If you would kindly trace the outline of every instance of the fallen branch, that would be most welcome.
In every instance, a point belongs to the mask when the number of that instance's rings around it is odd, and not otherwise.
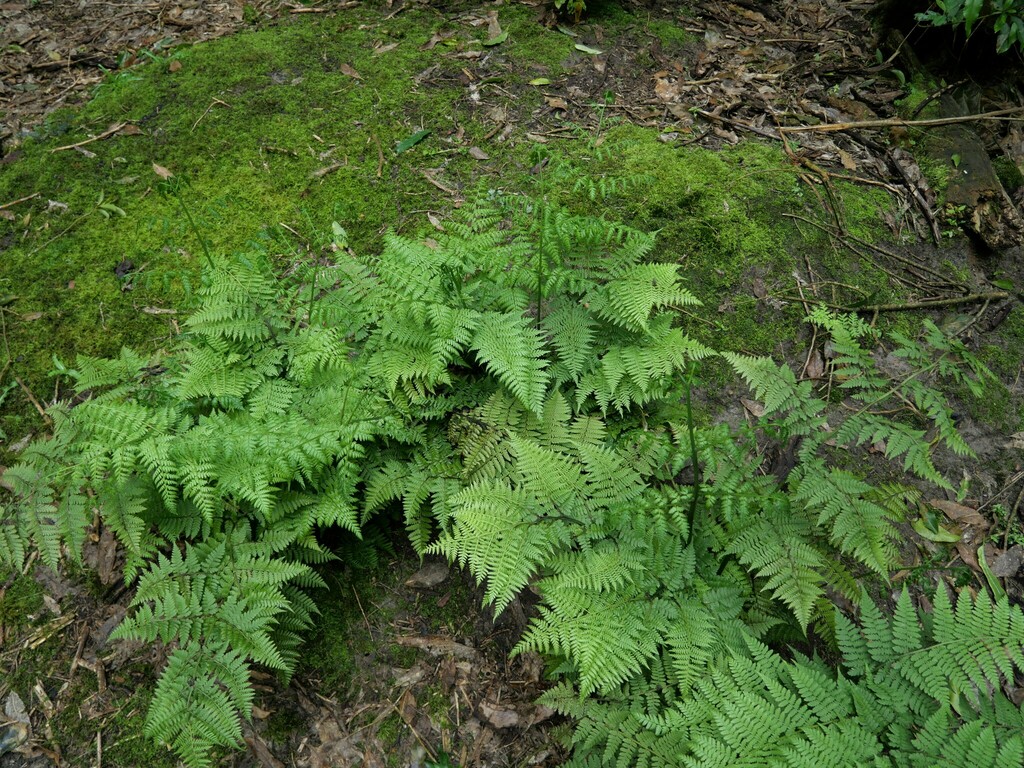
[[[15,205],[32,199],[39,196],[38,192],[31,195],[16,199],[7,203],[0,204],[0,210],[6,209]]]
[[[1004,300],[1010,298],[1009,292],[1001,291],[969,294],[965,296],[934,299],[925,299],[920,301],[898,304],[894,303],[886,304],[867,305],[855,308],[855,311],[862,312],[866,311],[879,312],[898,311],[958,305],[973,303],[980,301],[988,302]]]
[[[781,127],[779,130],[784,133],[811,132],[832,132],[863,128],[906,127],[923,127],[947,125],[987,120],[997,120],[1024,111],[1022,107],[1016,107],[971,115],[919,120],[907,120],[896,118],[812,125]],[[699,110],[699,114],[706,114]]]
[[[105,131],[94,137],[72,144],[54,148],[49,151],[52,153],[77,148],[88,144],[97,141],[104,139],[118,132],[127,126],[130,123],[124,122],[113,125]]]
[[[976,293],[958,297],[935,298],[912,302],[849,306],[817,300],[812,302],[841,312],[856,313],[871,312],[875,313],[882,312],[903,311],[961,305],[983,301],[987,303],[994,301],[1009,299],[1011,295],[1003,290],[994,292]],[[782,299],[801,303],[806,300],[801,297],[783,295]]]

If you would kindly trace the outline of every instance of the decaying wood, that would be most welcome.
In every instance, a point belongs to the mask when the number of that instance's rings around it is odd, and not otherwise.
[[[985,146],[975,132],[966,124],[951,124],[935,130],[933,141],[928,142],[928,152],[950,169],[950,181],[946,191],[947,213],[962,220],[964,227],[994,251],[1000,251],[1018,244],[1024,236],[1024,221],[999,179]],[[949,93],[940,98],[941,113],[951,115],[964,111],[962,105]]]

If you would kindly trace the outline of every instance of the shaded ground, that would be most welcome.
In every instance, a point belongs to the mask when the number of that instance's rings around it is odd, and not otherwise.
[[[155,3],[132,5],[85,1],[0,4],[5,151],[0,172],[19,183],[0,187],[0,247],[21,259],[0,292],[24,296],[4,309],[4,339],[23,385],[12,389],[4,422],[11,456],[22,439],[45,431],[32,402],[47,406],[61,391],[46,375],[55,343],[103,354],[126,342],[157,348],[176,333],[174,304],[183,296],[177,274],[195,266],[192,236],[156,203],[149,167],[173,154],[175,173],[194,173],[195,193],[224,248],[241,245],[261,225],[281,221],[282,259],[321,254],[314,226],[341,218],[358,248],[373,248],[384,225],[427,232],[478,185],[528,185],[531,146],[563,151],[584,169],[645,171],[656,176],[653,190],[618,204],[614,214],[656,230],[689,264],[716,333],[731,333],[748,350],[789,355],[810,379],[825,382],[827,351],[798,335],[805,300],[871,308],[884,323],[892,305],[919,304],[981,351],[1003,381],[984,403],[964,398],[962,427],[981,461],[945,460],[951,478],[969,475],[964,499],[939,499],[937,525],[963,534],[953,547],[907,530],[907,568],[897,577],[920,586],[983,584],[976,548],[1018,599],[1024,530],[1021,526],[1024,314],[1018,300],[1024,269],[1019,246],[992,254],[964,239],[945,247],[961,222],[940,207],[948,171],[904,151],[914,128],[861,126],[837,133],[813,130],[818,124],[893,118],[909,98],[914,109],[941,85],[908,79],[887,51],[879,60],[867,18],[871,2],[702,3],[700,16],[638,4],[595,3],[581,25],[563,27],[542,5],[400,4]],[[463,576],[421,566],[407,553],[363,570],[339,570],[303,667],[290,686],[266,676],[244,753],[223,756],[224,765],[415,765],[448,752],[459,765],[554,765],[563,759],[550,718],[532,703],[543,683],[539,658],[506,659],[527,609],[512,610],[496,626]],[[0,756],[0,765],[172,765],[167,755],[138,734],[160,652],[106,641],[128,603],[110,541],[98,532],[87,553],[96,572],[12,578],[2,588],[0,701],[23,700],[33,735],[24,752]],[[284,30],[273,46],[242,35],[211,57],[175,45],[279,24]],[[985,122],[984,141],[1016,165],[1024,142],[1014,123]],[[741,390],[727,385],[705,394],[708,402],[744,419]],[[96,190],[111,191],[131,216],[100,221]],[[634,145],[610,160],[598,151],[607,132]],[[84,101],[101,82],[100,98],[77,117],[51,109]],[[759,227],[788,210],[788,241]],[[102,262],[73,262],[97,242],[111,244]],[[431,139],[400,155],[395,145],[429,127]],[[63,167],[26,165],[60,146]],[[212,205],[229,175],[237,180],[219,211]],[[740,143],[750,137],[775,140],[782,152]],[[997,88],[985,109],[1008,103]],[[321,58],[293,63],[313,45]],[[49,291],[30,296],[30,279]]]

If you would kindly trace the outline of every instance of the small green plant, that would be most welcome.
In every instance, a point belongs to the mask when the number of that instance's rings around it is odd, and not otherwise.
[[[991,511],[994,522],[990,536],[990,541],[1003,547],[1019,545],[1024,547],[1024,524],[1019,515],[1013,515],[1004,504],[994,504]]]
[[[990,26],[996,37],[996,48],[998,53],[1005,53],[1014,47],[1024,51],[1024,3],[1019,0],[936,0],[933,9],[917,14],[915,19],[937,26],[963,26],[969,39],[977,27]]]

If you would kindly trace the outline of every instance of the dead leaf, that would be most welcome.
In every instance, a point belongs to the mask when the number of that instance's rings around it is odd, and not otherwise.
[[[502,34],[502,30],[498,18],[498,14],[497,10],[490,10],[487,15],[487,20],[488,28],[487,30],[488,38],[496,38]]]
[[[519,714],[513,710],[504,708],[485,701],[479,705],[480,713],[486,721],[496,728],[501,729],[513,727],[519,724]]]
[[[381,45],[373,49],[373,55],[381,55],[385,53],[389,52],[395,49],[400,45],[396,42],[391,44]]]
[[[534,142],[544,144],[548,143],[548,139],[545,137],[538,134],[532,133],[527,133],[526,136],[527,139]]]
[[[61,616],[62,612],[59,604],[51,595],[44,594],[42,599],[45,607],[52,613],[57,616]]]
[[[565,100],[559,97],[545,97],[546,104],[553,109],[568,111],[569,107]]]
[[[965,525],[973,526],[984,530],[988,530],[989,524],[986,518],[974,509],[955,502],[939,499],[933,499],[926,502],[929,506],[944,513],[949,519]]]
[[[183,66],[180,60],[175,59],[170,62],[168,66],[169,72],[173,73],[177,72],[181,70]]]
[[[244,740],[252,753],[258,760],[262,768],[285,768],[285,765],[272,754],[268,746],[259,735],[253,732],[249,732],[244,735]]]
[[[116,549],[116,542],[112,530],[108,527],[104,526],[98,546],[96,570],[100,581],[103,585],[111,585],[117,578],[115,571]]]
[[[442,583],[448,578],[450,570],[448,565],[443,562],[435,562],[426,564],[409,577],[405,582],[405,586],[420,588],[429,588],[434,587]],[[439,222],[434,225],[440,229]],[[436,217],[433,218],[432,224],[436,221]]]
[[[21,319],[26,322],[32,322],[37,320],[43,317],[44,313],[40,311],[32,312],[23,315]]]
[[[427,635],[425,636],[398,636],[394,638],[394,642],[400,645],[422,649],[433,655],[448,655],[471,660],[477,659],[479,654],[475,649],[455,641],[450,638],[436,635]]]
[[[154,162],[152,166],[153,171],[161,178],[165,180],[169,179],[175,175],[166,168],[157,164]]]
[[[397,706],[398,712],[407,725],[411,726],[414,722],[417,714],[417,702],[415,696],[410,688],[406,688],[401,697]]]
[[[838,149],[838,152],[842,166],[847,170],[852,171],[857,171],[858,166],[855,160],[851,154],[842,149]]]
[[[358,80],[362,80],[362,77],[353,67],[343,62],[340,66],[340,71],[347,76],[351,77]]]
[[[812,380],[820,380],[824,374],[824,364],[822,356],[819,350],[815,349],[808,361],[805,370],[805,375]]]
[[[471,157],[477,160],[484,161],[489,160],[489,156],[481,148],[474,146],[469,148],[468,153]]]
[[[439,218],[433,213],[428,211],[427,216],[428,220],[433,227],[439,231],[443,232],[444,228]],[[420,586],[418,585],[413,585],[406,582],[407,585],[412,586]]]
[[[764,280],[760,277],[756,277],[753,282],[752,289],[754,296],[759,299],[764,299],[767,295],[767,289]]]
[[[751,400],[745,398],[741,398],[740,401],[748,412],[755,418],[761,418],[765,412],[764,406],[759,402]]]
[[[1005,447],[1024,450],[1024,431],[1012,433]]]
[[[416,667],[409,669],[398,669],[394,670],[394,683],[395,687],[409,687],[417,683],[424,678],[426,671],[420,667]]]
[[[156,316],[163,315],[172,315],[176,314],[177,310],[169,308],[163,308],[147,306],[142,308],[141,311],[147,314]]]

